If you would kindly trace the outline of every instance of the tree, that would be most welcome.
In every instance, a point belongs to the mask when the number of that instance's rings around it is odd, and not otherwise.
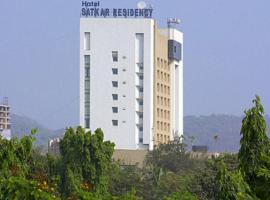
[[[71,196],[75,197],[83,191],[96,193],[94,194],[98,195],[103,195],[107,193],[108,185],[108,172],[110,168],[111,162],[112,157],[114,149],[114,144],[110,142],[105,142],[104,139],[103,133],[101,129],[97,129],[93,135],[91,132],[85,132],[84,128],[78,127],[77,130],[71,128],[67,129],[64,138],[60,142],[60,152],[61,156],[60,160],[61,164],[60,179],[60,191],[64,199]]]
[[[16,138],[12,138],[10,141],[5,139],[0,138],[0,177],[3,178],[8,178],[12,176],[17,176],[26,177],[28,174],[30,168],[28,164],[30,162],[32,153],[32,149],[33,143],[35,139],[34,136],[36,132],[37,131],[33,130],[30,136],[25,136],[21,139]]]
[[[12,176],[12,177],[5,179],[1,179],[0,182],[0,200],[12,200],[16,199],[25,200],[53,200],[60,199],[55,196],[41,189],[36,181],[30,181],[24,178],[20,177],[16,177]]]
[[[252,190],[256,195],[262,199],[268,198],[270,194],[269,188],[265,188],[265,185],[269,185],[267,178],[260,172],[264,171],[269,170],[269,165],[264,161],[268,159],[270,155],[269,140],[267,136],[267,132],[266,123],[264,117],[264,109],[261,103],[259,96],[256,96],[252,103],[256,104],[252,108],[245,112],[245,116],[242,122],[241,135],[242,137],[240,143],[241,143],[241,147],[239,151],[239,167],[245,179],[250,186]]]
[[[255,198],[250,195],[251,193],[249,186],[244,180],[240,171],[236,171],[232,172],[228,171],[223,161],[222,160],[219,164],[219,170],[217,176],[218,189],[218,193],[217,195],[219,200],[254,200]]]

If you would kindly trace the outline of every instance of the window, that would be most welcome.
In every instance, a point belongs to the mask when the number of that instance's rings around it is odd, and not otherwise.
[[[143,101],[141,99],[139,102],[139,105],[143,105]]]
[[[112,86],[117,88],[118,86],[118,81],[112,81]]]
[[[90,55],[86,55],[84,56],[84,60],[85,68],[91,67],[90,66]]]
[[[112,94],[113,101],[114,100],[118,100],[118,94]]]
[[[141,92],[143,92],[143,87],[140,87],[139,90]]]
[[[139,138],[139,143],[143,143],[143,138]]]
[[[112,120],[112,125],[114,126],[118,126],[118,120]]]
[[[118,62],[118,51],[112,51],[112,54],[113,62]]]
[[[112,71],[113,75],[117,75],[118,73],[118,69],[116,68],[112,68]]]
[[[90,128],[90,119],[86,118],[85,121],[85,128],[88,129]]]
[[[140,127],[139,130],[140,131],[142,132],[143,131],[143,127]]]
[[[143,118],[143,114],[139,114],[139,118],[142,119]]]
[[[86,67],[85,70],[85,78],[89,78],[90,76],[90,68]]]
[[[141,75],[139,76],[140,80],[143,80],[143,75]]]
[[[118,107],[112,107],[113,114],[114,113],[118,113]]]
[[[84,35],[84,50],[86,51],[90,50],[90,32],[85,32]]]

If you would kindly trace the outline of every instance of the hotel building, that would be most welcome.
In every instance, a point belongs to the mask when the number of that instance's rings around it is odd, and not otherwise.
[[[152,150],[154,146],[162,143],[166,143],[183,134],[183,34],[173,26],[169,25],[165,29],[158,28],[157,23],[154,19],[146,18],[81,18],[80,23],[80,125],[87,129],[94,130],[101,127],[104,132],[105,140],[110,140],[116,144],[116,149],[125,150]]]

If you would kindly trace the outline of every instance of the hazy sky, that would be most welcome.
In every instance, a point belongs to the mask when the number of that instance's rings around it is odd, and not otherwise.
[[[265,106],[266,112],[270,113],[270,11],[270,0],[157,0],[155,1],[146,1],[153,3],[155,19],[157,18],[160,26],[165,26],[167,17],[177,17],[183,21],[179,27],[184,33],[184,109],[185,115],[201,115],[223,113],[241,115],[244,109],[250,107],[251,101],[255,94],[259,94]],[[65,126],[78,124],[79,118],[79,34],[80,0],[0,0],[0,96],[8,96],[11,104],[13,113],[28,116],[51,128],[61,128]],[[125,7],[134,8],[138,1],[130,0],[102,0],[100,6],[121,8]]]

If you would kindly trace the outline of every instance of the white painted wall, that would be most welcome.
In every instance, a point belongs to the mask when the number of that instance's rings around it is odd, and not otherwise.
[[[106,140],[110,140],[116,144],[116,149],[139,149],[138,141],[135,132],[136,128],[135,119],[135,79],[136,75],[135,70],[135,41],[136,33],[144,33],[144,125],[144,143],[151,148],[153,146],[152,142],[153,112],[153,57],[154,53],[153,44],[154,39],[153,35],[154,19],[127,19],[113,18],[109,19],[97,18],[81,18],[80,27],[80,46],[81,44],[80,53],[80,125],[84,127],[84,55],[91,55],[90,76],[90,125],[91,131],[101,127],[104,132]],[[90,32],[91,38],[90,51],[84,51],[84,32]],[[118,51],[119,57],[119,62],[112,62],[112,51]],[[112,96],[113,92],[119,95],[119,100],[113,103]],[[113,106],[120,108],[118,114],[113,114],[112,109]],[[112,75],[112,68],[118,68],[118,75]],[[118,81],[118,88],[112,88],[112,81]],[[119,126],[112,126],[112,119],[118,120]],[[126,69],[125,73],[122,69]]]
[[[171,130],[172,128],[172,133],[177,133],[178,137],[179,136],[183,135],[183,120],[184,116],[183,109],[183,77],[183,51],[184,47],[183,46],[183,33],[175,29],[170,28],[172,29],[167,29],[167,31],[169,38],[170,39],[174,40],[182,44],[182,49],[181,54],[182,52],[181,58],[182,58],[179,62],[175,60],[172,62],[170,62],[171,76],[171,94],[175,94],[171,96],[171,106],[172,114],[171,112],[172,121],[172,125]],[[176,64],[179,67],[175,68]],[[171,137],[175,136],[172,134]]]

